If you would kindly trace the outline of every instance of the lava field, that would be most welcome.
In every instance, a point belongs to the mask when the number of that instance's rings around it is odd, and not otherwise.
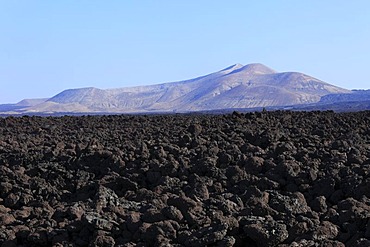
[[[273,112],[234,113],[226,115],[132,115],[41,117],[32,116],[0,118],[0,247],[25,246],[221,246],[293,246],[370,246],[370,112],[343,113],[271,111]]]

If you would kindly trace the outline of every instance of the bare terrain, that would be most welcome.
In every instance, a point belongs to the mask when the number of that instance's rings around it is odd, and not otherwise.
[[[236,64],[222,70],[200,77],[188,80],[144,86],[109,89],[88,88],[68,89],[48,99],[30,100],[24,100],[16,104],[0,105],[0,113],[7,114],[38,114],[77,113],[142,113],[165,112],[169,113],[178,112],[182,113],[187,112],[220,110],[227,109],[269,107],[282,107],[286,106],[314,104],[319,102],[323,96],[340,94],[346,96],[347,94],[352,95],[352,91],[329,84],[310,76],[296,72],[277,72],[261,64],[250,64],[246,65]],[[331,101],[326,100],[326,103],[334,103]]]
[[[345,113],[276,111],[270,112],[235,113],[226,115],[136,115],[61,117],[14,117],[0,118],[0,246],[172,246],[370,246],[370,112]]]

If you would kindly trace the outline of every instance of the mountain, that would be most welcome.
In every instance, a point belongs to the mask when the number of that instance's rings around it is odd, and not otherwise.
[[[344,95],[351,94],[351,91],[334,86],[302,73],[290,72],[279,73],[262,64],[255,63],[246,65],[236,64],[214,73],[193,79],[183,81],[166,83],[154,85],[102,90],[97,88],[68,89],[45,101],[16,110],[24,113],[80,112],[96,113],[101,112],[109,113],[152,112],[178,112],[201,111],[240,108],[248,108],[310,104],[320,102],[323,96],[340,94]]]
[[[2,112],[9,113],[13,113],[18,114],[16,113],[21,112],[29,107],[35,106],[42,103],[47,101],[48,99],[46,98],[44,99],[25,99],[15,104],[0,104],[0,113]]]
[[[348,94],[349,93],[342,94],[344,93],[336,94],[331,94],[323,96],[318,103],[321,104],[327,104],[343,102],[355,102],[370,101],[370,90],[352,90],[352,93]]]

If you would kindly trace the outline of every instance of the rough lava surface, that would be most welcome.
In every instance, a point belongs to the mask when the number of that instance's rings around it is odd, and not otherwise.
[[[0,119],[0,246],[127,246],[295,246],[370,246],[370,112],[363,112],[339,114],[332,112],[275,112],[234,113],[229,115],[84,116],[80,117],[9,117]]]

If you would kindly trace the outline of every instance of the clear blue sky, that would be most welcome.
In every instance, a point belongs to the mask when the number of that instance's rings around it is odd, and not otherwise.
[[[113,88],[137,85],[145,85],[187,79],[213,72],[236,63],[245,64],[259,62],[279,71],[297,71],[305,73],[327,82],[350,89],[357,88],[370,89],[370,0],[313,0],[305,1],[291,0],[249,1],[245,0],[225,1],[210,0],[186,1],[162,0],[58,0],[0,0],[0,103],[13,103],[25,98],[50,97],[65,89],[93,86],[100,88]]]

